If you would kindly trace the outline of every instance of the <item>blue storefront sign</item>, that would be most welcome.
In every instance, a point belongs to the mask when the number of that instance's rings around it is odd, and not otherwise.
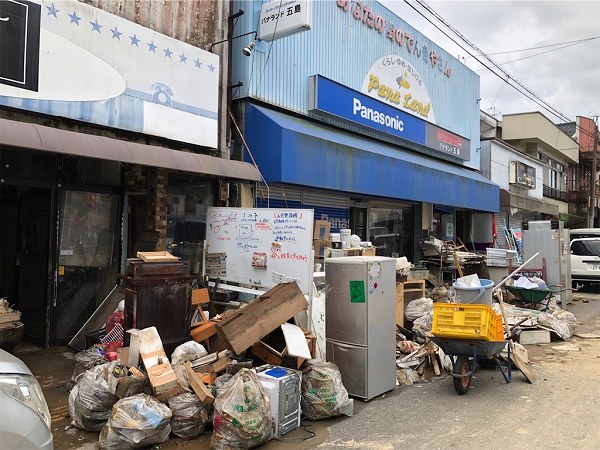
[[[310,77],[309,92],[309,111],[316,111],[330,115],[413,142],[448,155],[464,160],[470,160],[470,144],[469,140],[434,125],[386,104],[319,75]]]

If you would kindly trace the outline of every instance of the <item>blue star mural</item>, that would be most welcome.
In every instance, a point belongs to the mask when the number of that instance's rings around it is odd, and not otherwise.
[[[90,23],[92,26],[92,32],[94,31],[98,31],[96,32],[100,33],[100,28],[103,26],[98,23],[97,19],[94,20],[96,21]]]
[[[116,25],[114,29],[111,29],[112,34],[112,38],[116,38],[116,39],[120,40],[120,35],[124,34],[123,33],[118,31]]]
[[[208,67],[210,72],[214,72],[215,70],[215,68],[211,63]]]
[[[79,25],[79,22],[81,19],[82,18],[77,16],[75,10],[72,14],[68,14],[70,18],[70,23],[74,23],[77,25]]]
[[[196,58],[194,61],[195,66],[196,68],[200,68],[202,64],[202,62],[200,62],[199,58]]]
[[[182,53],[180,56],[179,54],[180,62],[185,64],[188,58]]]
[[[152,51],[152,52],[156,53],[157,46],[153,42],[147,43],[148,47],[148,51]]]
[[[131,41],[131,45],[135,45],[135,46],[139,47],[138,43],[140,42],[140,39],[137,38],[136,34],[132,35],[134,36],[130,36]]]
[[[164,49],[165,57],[171,58],[171,56],[173,53],[169,48],[165,48],[167,49]]]
[[[47,10],[48,8],[48,14],[46,15],[53,15],[56,19],[57,17],[57,13],[61,10],[56,9],[54,3],[52,3],[50,7],[46,6]]]

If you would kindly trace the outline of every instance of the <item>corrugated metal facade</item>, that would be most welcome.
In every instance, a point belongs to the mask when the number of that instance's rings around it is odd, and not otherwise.
[[[269,42],[259,40],[251,57],[243,57],[241,51],[252,40],[252,36],[233,40],[233,58],[232,84],[242,81],[244,85],[233,93],[236,98],[250,97],[301,114],[308,115],[309,77],[318,73],[359,92],[370,67],[380,58],[387,55],[400,56],[412,64],[422,78],[431,99],[437,125],[471,140],[471,160],[464,165],[479,169],[479,104],[479,76],[471,70],[377,2],[363,2],[363,6],[369,6],[375,15],[380,15],[385,21],[387,30],[390,26],[410,32],[415,38],[420,49],[434,50],[448,64],[452,71],[449,77],[423,57],[424,53],[419,57],[386,37],[386,32],[381,33],[353,17],[352,10],[355,2],[347,2],[352,6],[347,12],[334,1],[312,1],[312,26],[310,30],[298,33]],[[233,11],[244,10],[245,14],[239,18],[233,33],[237,35],[256,30],[258,26],[261,1],[238,1],[233,2]]]

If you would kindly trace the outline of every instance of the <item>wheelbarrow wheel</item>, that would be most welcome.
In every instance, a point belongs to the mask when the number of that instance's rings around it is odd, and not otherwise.
[[[453,366],[453,374],[458,376],[454,376],[453,379],[454,388],[459,395],[463,395],[468,392],[470,385],[471,380],[471,376],[464,376],[471,371],[471,365],[470,361],[468,357],[463,355],[459,355],[456,360]]]

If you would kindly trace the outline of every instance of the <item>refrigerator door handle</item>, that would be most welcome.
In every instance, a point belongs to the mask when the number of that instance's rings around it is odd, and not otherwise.
[[[335,342],[335,346],[338,347],[340,347],[340,350],[344,351],[348,351],[359,348],[360,349],[364,349],[367,347],[362,346],[345,344],[340,342]]]

